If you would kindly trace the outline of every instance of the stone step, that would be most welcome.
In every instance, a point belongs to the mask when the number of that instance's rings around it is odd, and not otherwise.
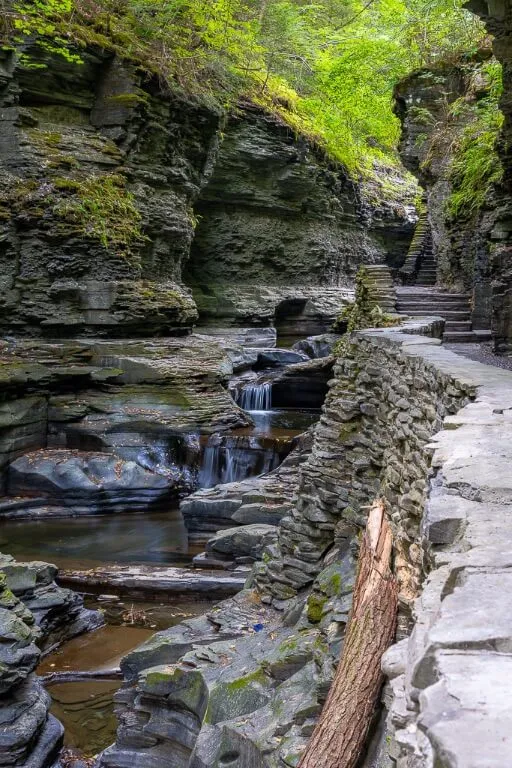
[[[465,332],[447,332],[443,333],[443,342],[448,343],[471,343],[476,341],[476,337],[472,331],[467,331]]]
[[[426,290],[413,286],[406,288],[399,288],[397,291],[398,300],[406,299],[415,300],[448,300],[446,301],[460,300],[469,303],[471,298],[469,294],[464,294],[443,292],[439,290]]]
[[[443,341],[447,343],[475,343],[489,341],[492,339],[492,334],[490,330],[481,330],[479,331],[475,331],[445,332],[443,335]]]
[[[491,329],[482,329],[480,330],[473,330],[473,334],[475,335],[478,342],[482,342],[491,341],[493,337]]]
[[[430,311],[427,309],[409,311],[405,312],[399,308],[397,311],[401,314],[406,314],[412,317],[441,316],[446,320],[466,321],[471,318],[468,312],[447,311],[439,312]]]
[[[398,301],[397,306],[403,311],[425,311],[437,313],[449,311],[457,311],[470,313],[469,307],[463,303],[431,302],[406,302]]]
[[[450,321],[446,322],[445,327],[445,332],[459,332],[470,331],[472,330],[471,326],[472,324],[470,320],[465,321]]]

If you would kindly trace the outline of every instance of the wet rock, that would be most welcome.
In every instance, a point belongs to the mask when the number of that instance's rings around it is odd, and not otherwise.
[[[336,343],[341,337],[337,334],[322,334],[317,336],[311,336],[294,344],[292,349],[296,351],[304,354],[311,359],[327,357],[333,353],[333,348]]]
[[[272,402],[274,408],[285,407],[321,409],[328,390],[328,382],[332,375],[334,359],[330,356],[290,365],[274,378],[272,384]]]
[[[277,349],[273,350],[265,350],[258,353],[257,364],[260,368],[275,367],[297,363],[304,362],[308,356],[298,351],[294,351],[285,349]]]
[[[263,348],[268,349],[275,348],[276,344],[276,329],[272,327],[239,328],[207,326],[200,326],[197,330],[198,333],[221,339],[226,339],[238,345],[246,348],[257,349]]]
[[[53,565],[42,562],[17,562],[10,556],[0,554],[0,586],[3,590],[0,594],[0,606],[4,606],[21,618],[27,624],[33,628],[38,647],[44,652],[54,649],[67,640],[75,636],[95,629],[105,623],[101,612],[85,609],[82,595],[71,590],[57,586],[54,580],[57,575],[57,568]]]
[[[260,558],[265,548],[275,542],[277,538],[277,527],[272,525],[255,524],[251,525],[245,525],[220,531],[207,542],[207,554],[216,557],[238,560],[240,558],[249,558],[254,561]]]
[[[0,709],[0,758],[5,765],[22,766],[32,768],[45,768],[50,765],[52,756],[55,758],[62,741],[63,729],[56,719],[48,713],[51,699],[36,676],[32,675],[11,693]]]
[[[312,445],[312,432],[309,431],[298,439],[296,446],[275,471],[268,474],[238,482],[220,485],[210,489],[199,490],[182,501],[180,507],[189,531],[193,536],[205,538],[202,534],[233,526],[233,524],[246,525],[259,523],[273,525],[277,525],[290,509],[298,481],[298,473],[301,463],[306,460]]]
[[[58,575],[59,583],[83,590],[101,590],[114,588],[121,593],[152,599],[162,600],[168,595],[202,594],[213,599],[236,593],[243,588],[245,581],[245,574],[240,574],[159,566],[110,566],[106,565],[85,571],[61,569]]]
[[[41,649],[52,648],[64,640],[102,623],[104,618],[97,611],[84,611],[82,596],[57,587],[53,581],[57,568],[42,562],[18,563],[8,556],[1,555],[0,560],[0,690],[2,697],[0,712],[0,763],[7,766],[30,768],[47,768],[54,763],[62,742],[63,730],[61,725],[49,712],[50,698],[33,672],[41,657]]]
[[[172,488],[167,478],[145,470],[137,463],[123,460],[115,456],[102,453],[75,452],[62,450],[41,450],[21,457],[10,465],[8,473],[8,492],[13,495],[29,497],[33,495],[43,497],[47,505],[67,508],[69,513],[76,513],[76,507],[90,514],[130,510],[137,511],[158,508],[169,502]]]

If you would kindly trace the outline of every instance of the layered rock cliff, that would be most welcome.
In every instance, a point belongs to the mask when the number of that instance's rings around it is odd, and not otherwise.
[[[498,149],[502,163],[504,174],[497,195],[496,219],[490,235],[492,243],[492,260],[493,324],[496,340],[497,351],[507,354],[512,353],[512,272],[511,268],[512,236],[512,87],[511,77],[512,57],[512,46],[510,40],[512,28],[512,5],[509,0],[502,0],[497,3],[489,3],[484,0],[472,0],[468,6],[482,18],[489,32],[493,37],[493,53],[503,66],[503,94],[499,105],[504,116],[501,140]]]
[[[321,306],[310,309],[313,316],[332,318],[346,299],[357,262],[403,258],[411,235],[411,186],[398,178],[399,193],[392,202],[365,203],[360,186],[307,140],[296,136],[285,125],[250,105],[242,105],[237,116],[227,117],[219,108],[177,93],[169,94],[133,66],[95,48],[80,52],[81,65],[48,52],[34,44],[21,51],[3,51],[0,63],[1,132],[0,159],[2,186],[0,201],[2,292],[0,326],[5,332],[45,336],[87,334],[115,336],[164,335],[187,332],[198,319],[196,304],[184,283],[191,282],[204,315],[268,325],[281,301],[301,302],[316,300]],[[391,225],[397,237],[384,234]]]
[[[491,284],[493,272],[491,249],[492,235],[496,213],[494,190],[490,190],[482,204],[473,210],[454,214],[450,209],[450,203],[455,187],[452,165],[463,139],[464,131],[477,122],[478,103],[489,96],[490,81],[484,67],[491,55],[491,51],[483,51],[470,62],[450,62],[414,72],[395,87],[395,110],[402,123],[400,154],[405,165],[417,176],[426,192],[425,204],[428,224],[422,232],[422,237],[431,237],[434,255],[437,265],[437,282],[448,289],[473,293],[472,320],[474,329],[487,329],[491,327],[492,313],[492,291]],[[496,312],[500,311],[495,299]]]

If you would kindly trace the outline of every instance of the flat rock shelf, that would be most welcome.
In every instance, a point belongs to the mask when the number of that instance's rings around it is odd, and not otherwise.
[[[141,566],[105,566],[87,570],[61,570],[58,579],[60,584],[88,591],[111,589],[123,594],[142,595],[160,600],[170,596],[189,594],[207,595],[213,599],[232,595],[241,590],[246,580],[247,572],[236,573],[168,567],[139,565]]]

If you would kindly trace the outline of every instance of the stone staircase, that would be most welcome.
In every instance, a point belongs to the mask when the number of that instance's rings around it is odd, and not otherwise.
[[[416,275],[415,285],[420,286],[433,286],[436,284],[437,274],[437,266],[433,251],[433,244],[430,226],[424,236],[422,253],[419,262],[419,268]]]
[[[433,286],[436,282],[437,271],[433,248],[433,244],[431,228],[428,219],[427,214],[423,213],[418,220],[407,256],[403,266],[400,270],[400,278],[405,285]]]
[[[470,343],[487,341],[492,338],[490,330],[472,330],[470,298],[470,294],[448,293],[426,286],[414,285],[397,288],[397,312],[413,317],[430,316],[434,315],[443,317],[446,322],[443,338],[444,343]]]
[[[385,265],[379,264],[377,265],[366,265],[369,281],[371,286],[370,291],[372,300],[376,302],[385,313],[396,313],[396,290],[393,281],[390,269]]]

